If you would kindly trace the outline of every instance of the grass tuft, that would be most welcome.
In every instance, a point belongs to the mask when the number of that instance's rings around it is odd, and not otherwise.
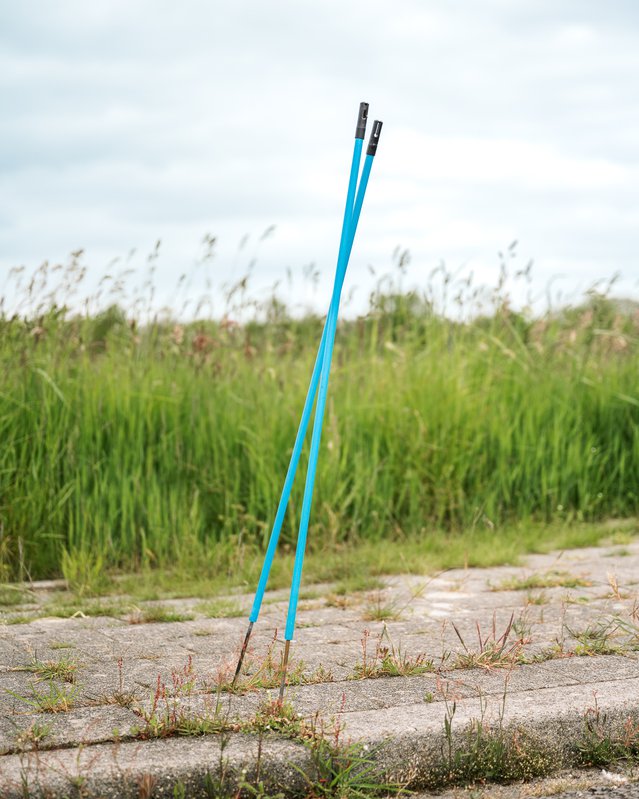
[[[552,570],[542,574],[534,574],[524,577],[517,577],[507,578],[497,585],[492,587],[492,591],[519,591],[521,590],[530,591],[534,589],[545,589],[557,587],[570,588],[585,587],[592,586],[592,581],[583,577],[572,575],[568,572]]]
[[[377,637],[375,644],[375,650],[371,657],[369,650],[370,631],[365,629],[361,640],[362,658],[354,667],[351,679],[367,679],[384,677],[413,676],[435,671],[434,662],[422,653],[410,656],[393,643],[385,626],[382,634]]]
[[[195,619],[195,614],[188,612],[180,612],[169,608],[163,605],[148,605],[141,608],[136,608],[127,618],[128,623],[133,625],[138,624],[163,623],[167,623],[189,621]]]
[[[35,660],[30,664],[23,667],[19,667],[19,670],[31,672],[37,676],[39,680],[48,681],[55,679],[59,679],[65,682],[74,683],[76,680],[78,664],[73,658],[63,657],[57,660],[49,660],[43,661]]]
[[[493,614],[492,629],[487,633],[483,632],[478,621],[476,626],[477,636],[477,647],[467,645],[456,624],[452,623],[453,628],[463,648],[463,652],[456,655],[454,663],[455,668],[467,669],[474,668],[507,668],[522,662],[525,640],[521,635],[522,622],[516,624],[513,612],[503,632],[498,634],[496,626],[496,618]],[[511,641],[511,632],[515,634],[515,638]],[[517,625],[518,631],[514,630]]]

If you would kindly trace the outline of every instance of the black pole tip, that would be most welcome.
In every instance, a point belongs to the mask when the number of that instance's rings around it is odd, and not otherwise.
[[[375,120],[371,132],[368,146],[367,151],[367,155],[374,156],[376,152],[383,123],[379,120]]]
[[[361,102],[360,104],[357,123],[356,129],[355,138],[364,139],[365,134],[368,115],[369,104],[365,102]]]

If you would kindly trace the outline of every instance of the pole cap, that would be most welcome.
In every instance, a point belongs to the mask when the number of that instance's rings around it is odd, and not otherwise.
[[[369,104],[365,102],[360,103],[356,129],[355,138],[364,139],[365,134],[368,115]]]
[[[379,120],[375,120],[371,132],[368,145],[367,151],[367,155],[374,156],[376,152],[383,123]]]

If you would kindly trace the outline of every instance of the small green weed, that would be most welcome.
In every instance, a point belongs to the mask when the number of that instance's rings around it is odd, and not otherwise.
[[[626,636],[625,641],[625,646],[631,650],[635,650],[639,649],[639,606],[636,602],[630,611],[629,618],[622,617],[618,615],[613,618],[618,630]]]
[[[399,608],[395,602],[385,601],[382,593],[378,592],[373,601],[368,604],[363,614],[364,620],[371,621],[382,621],[397,620],[401,617],[401,613],[403,608]]]
[[[310,740],[308,744],[312,759],[314,776],[310,776],[296,766],[293,766],[307,779],[308,795],[320,799],[367,799],[399,793],[400,786],[391,782],[386,782],[375,759],[375,753],[368,750],[368,746],[356,743],[342,744],[339,740],[339,732],[332,740],[322,736]]]
[[[77,690],[76,686],[61,685],[49,679],[47,691],[40,690],[37,686],[33,685],[30,688],[30,695],[25,696],[12,691],[7,692],[28,705],[38,712],[49,713],[60,713],[67,712],[74,706]]]
[[[474,720],[458,735],[454,735],[453,726],[456,704],[447,704],[444,728],[446,744],[442,760],[434,765],[421,786],[436,789],[451,785],[469,785],[487,782],[524,782],[548,774],[556,768],[556,756],[539,740],[522,730],[505,730],[500,723],[497,727],[488,727],[482,719]]]
[[[639,724],[629,717],[620,731],[614,731],[608,721],[605,713],[601,711],[595,698],[595,704],[585,712],[584,719],[584,731],[582,739],[577,746],[577,758],[580,765],[601,768],[616,762],[635,763],[639,762]]]
[[[213,687],[214,691],[221,691],[239,694],[243,694],[251,691],[276,688],[280,686],[282,675],[282,655],[275,655],[276,638],[274,637],[263,656],[259,658],[249,655],[245,659],[240,679],[233,686],[230,667],[224,667],[220,669]],[[334,681],[332,672],[321,665],[311,672],[306,671],[305,662],[301,661],[289,661],[287,672],[287,685],[315,684]]]
[[[23,749],[30,746],[37,749],[50,734],[52,728],[51,724],[46,724],[35,720],[29,727],[19,732],[16,738],[16,743],[19,748]]]
[[[236,601],[224,599],[214,599],[207,601],[198,603],[193,610],[209,618],[227,618],[243,616],[245,612],[241,605]]]
[[[110,582],[106,575],[104,559],[100,553],[79,549],[71,551],[65,548],[62,552],[61,566],[63,575],[70,589],[80,597],[96,596],[104,592]]]
[[[28,624],[42,617],[42,614],[35,613],[31,614],[23,614],[13,615],[6,618],[2,619],[0,623],[9,625]]]
[[[18,670],[31,672],[37,676],[39,680],[46,681],[54,679],[59,679],[69,683],[75,683],[78,664],[73,658],[64,657],[57,660],[51,660],[41,661],[35,660],[30,664],[23,667],[18,667]]]
[[[11,606],[20,605],[33,600],[35,593],[27,589],[23,586],[16,586],[9,584],[0,585],[0,606]]]
[[[274,654],[275,639],[269,645],[265,654],[260,660],[250,656],[245,658],[245,662],[242,670],[241,679],[233,685],[230,673],[223,669],[218,675],[216,690],[239,694],[262,689],[270,689],[279,687],[282,676],[282,654],[278,657]],[[292,685],[298,685],[304,683],[304,664],[301,660],[297,662],[289,662],[287,673],[287,684]]]
[[[391,639],[385,626],[381,635],[377,637],[374,654],[370,656],[369,651],[370,630],[365,629],[361,640],[362,660],[355,665],[351,679],[366,679],[383,677],[414,676],[434,671],[434,662],[423,653],[412,657],[401,651],[400,647],[396,648]]]
[[[575,654],[579,656],[588,656],[617,654],[622,651],[622,647],[618,644],[613,643],[612,639],[619,633],[619,625],[613,620],[605,622],[595,622],[589,625],[580,631],[574,631],[565,625],[566,629],[577,643],[575,647]]]
[[[132,613],[128,616],[127,620],[129,624],[166,623],[189,621],[195,618],[194,614],[189,612],[181,612],[173,610],[163,605],[149,605],[142,608],[136,607]]]
[[[543,574],[534,573],[525,577],[512,577],[504,580],[496,586],[491,586],[491,590],[496,591],[515,591],[524,590],[529,591],[533,589],[545,589],[557,587],[569,588],[586,587],[591,586],[593,582],[584,577],[572,575],[564,571],[551,570]]]
[[[453,628],[464,650],[455,657],[454,666],[461,669],[474,668],[489,668],[509,667],[522,661],[522,653],[524,641],[520,636],[511,642],[510,635],[514,625],[514,614],[512,614],[508,623],[502,633],[498,635],[496,627],[496,618],[493,614],[492,629],[488,634],[483,634],[480,625],[477,621],[477,648],[468,648],[456,624],[452,623]]]
[[[130,606],[121,601],[114,601],[85,598],[80,600],[67,598],[63,600],[59,598],[43,606],[41,611],[42,616],[65,618],[103,617],[121,618],[129,611]]]
[[[547,594],[543,591],[536,593],[528,593],[526,597],[526,605],[543,605],[548,603],[549,601]]]
[[[361,603],[361,597],[344,594],[329,593],[325,598],[325,603],[327,607],[334,607],[343,610]]]
[[[379,577],[363,573],[343,579],[335,585],[332,593],[339,596],[349,595],[376,590],[380,590],[384,588],[384,582]]]

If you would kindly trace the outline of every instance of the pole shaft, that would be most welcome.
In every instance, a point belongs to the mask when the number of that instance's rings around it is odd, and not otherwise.
[[[343,282],[364,198],[374,155],[367,155],[364,165],[350,226],[350,235],[342,240],[338,260],[338,273],[343,277],[335,283],[331,307],[330,327],[327,319],[327,331],[315,413],[308,469],[306,479],[293,574],[285,634],[285,640],[289,641],[293,638],[301,578],[312,500],[325,406],[326,402],[339,304]]]
[[[294,445],[275,519],[271,533],[249,620],[255,623],[258,618],[287,507],[303,446],[323,366],[327,333],[337,316],[339,293],[334,290],[337,285],[342,289],[348,258],[343,264],[338,258],[333,295],[324,328]],[[350,234],[350,224],[354,211],[355,186],[359,170],[363,141],[356,137],[354,147],[344,221],[342,232],[342,242],[347,242],[349,253],[352,246],[352,238]],[[337,307],[334,303],[337,296]]]

